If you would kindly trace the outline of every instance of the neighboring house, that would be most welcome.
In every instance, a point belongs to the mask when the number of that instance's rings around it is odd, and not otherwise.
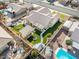
[[[79,28],[76,28],[74,32],[72,33],[71,38],[73,42],[73,45],[72,46],[79,50]]]
[[[75,29],[79,27],[79,22],[73,22],[73,23],[69,30],[69,34],[71,35],[75,30]]]
[[[21,34],[23,38],[28,37],[34,30],[34,28],[30,27],[32,26],[27,25],[19,31]]]
[[[15,3],[12,3],[8,4],[6,11],[7,11],[7,16],[11,17],[12,18],[17,16],[26,12],[26,7],[20,5]]]
[[[75,30],[75,29],[79,27],[79,22],[75,21],[77,22],[70,21],[66,21],[63,26],[64,29],[68,31],[69,31],[69,35],[71,35]]]
[[[32,25],[36,26],[36,28],[42,31],[42,30],[47,29],[50,27],[55,25],[55,24],[59,19],[58,15],[56,14],[55,14],[51,17],[46,14],[45,15],[45,11],[44,13],[42,12],[35,12],[35,11],[30,15],[25,17],[31,24],[32,22]]]
[[[12,41],[13,38],[1,27],[0,28],[0,53],[1,53],[9,46],[7,44]]]
[[[69,1],[71,0],[58,0],[60,4],[61,3],[63,5],[64,5]]]
[[[68,20],[68,21],[65,22],[63,26],[64,29],[68,31],[70,30],[68,29],[72,26],[73,22]]]

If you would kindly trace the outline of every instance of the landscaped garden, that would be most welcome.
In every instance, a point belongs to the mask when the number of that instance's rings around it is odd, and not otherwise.
[[[40,37],[41,31],[40,31],[36,29],[35,30],[35,31],[32,35],[32,36],[27,39],[27,40],[33,44],[33,45],[41,42],[41,38]]]
[[[43,38],[44,36],[43,43],[46,43],[48,37],[50,37],[58,28],[61,24],[60,22],[57,22],[54,26],[50,28],[44,33]]]
[[[60,22],[57,22],[54,26],[48,29],[43,35],[43,43],[45,44],[47,40],[48,37],[52,37],[51,36],[58,28],[61,24]],[[37,30],[35,30],[35,31],[32,35],[32,36],[28,38],[28,41],[33,44],[33,45],[41,42],[41,38],[40,37],[41,31]]]

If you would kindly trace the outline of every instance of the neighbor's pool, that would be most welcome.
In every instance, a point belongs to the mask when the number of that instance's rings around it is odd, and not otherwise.
[[[57,59],[77,59],[77,58],[70,54],[62,48],[59,48],[57,52],[56,51],[56,55]]]

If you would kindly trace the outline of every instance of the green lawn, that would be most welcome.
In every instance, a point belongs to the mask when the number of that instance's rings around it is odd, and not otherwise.
[[[23,28],[25,26],[22,24],[18,24],[20,25],[17,25],[13,27],[15,30],[19,30]]]
[[[24,27],[24,25],[22,24],[18,24],[20,25],[16,25],[12,27],[14,30],[18,31]]]
[[[46,39],[52,35],[57,29],[61,24],[60,22],[57,22],[54,26],[50,28],[45,32],[43,36],[44,37],[43,41],[44,39],[43,43],[46,43],[47,40]]]
[[[17,33],[18,34],[19,34],[19,30],[23,28],[25,26],[22,24],[18,24],[20,25],[16,25],[12,27],[11,27],[13,31]]]
[[[61,24],[60,22],[57,22],[54,26],[50,28],[44,33],[43,38],[44,36],[43,43],[45,44],[47,40],[46,39],[52,35],[57,29]],[[35,34],[34,32],[33,35],[29,38],[28,39],[29,42],[33,44],[33,45],[41,42],[41,40],[40,36],[41,32],[39,30],[35,30]],[[36,40],[33,39],[37,38],[36,39]]]
[[[33,45],[41,42],[40,35],[41,32],[40,31],[35,29],[35,33],[33,33],[33,35],[29,38],[28,39],[29,42],[33,44]],[[34,40],[35,39],[37,40]]]
[[[63,21],[66,15],[64,14],[60,14],[60,19]]]

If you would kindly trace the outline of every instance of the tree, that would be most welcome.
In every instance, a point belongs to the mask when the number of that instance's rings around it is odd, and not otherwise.
[[[37,50],[33,49],[31,53],[31,57],[35,59],[38,55],[38,54]]]
[[[72,40],[66,40],[66,45],[72,45]]]
[[[0,5],[5,5],[5,3],[4,2],[0,2]]]

